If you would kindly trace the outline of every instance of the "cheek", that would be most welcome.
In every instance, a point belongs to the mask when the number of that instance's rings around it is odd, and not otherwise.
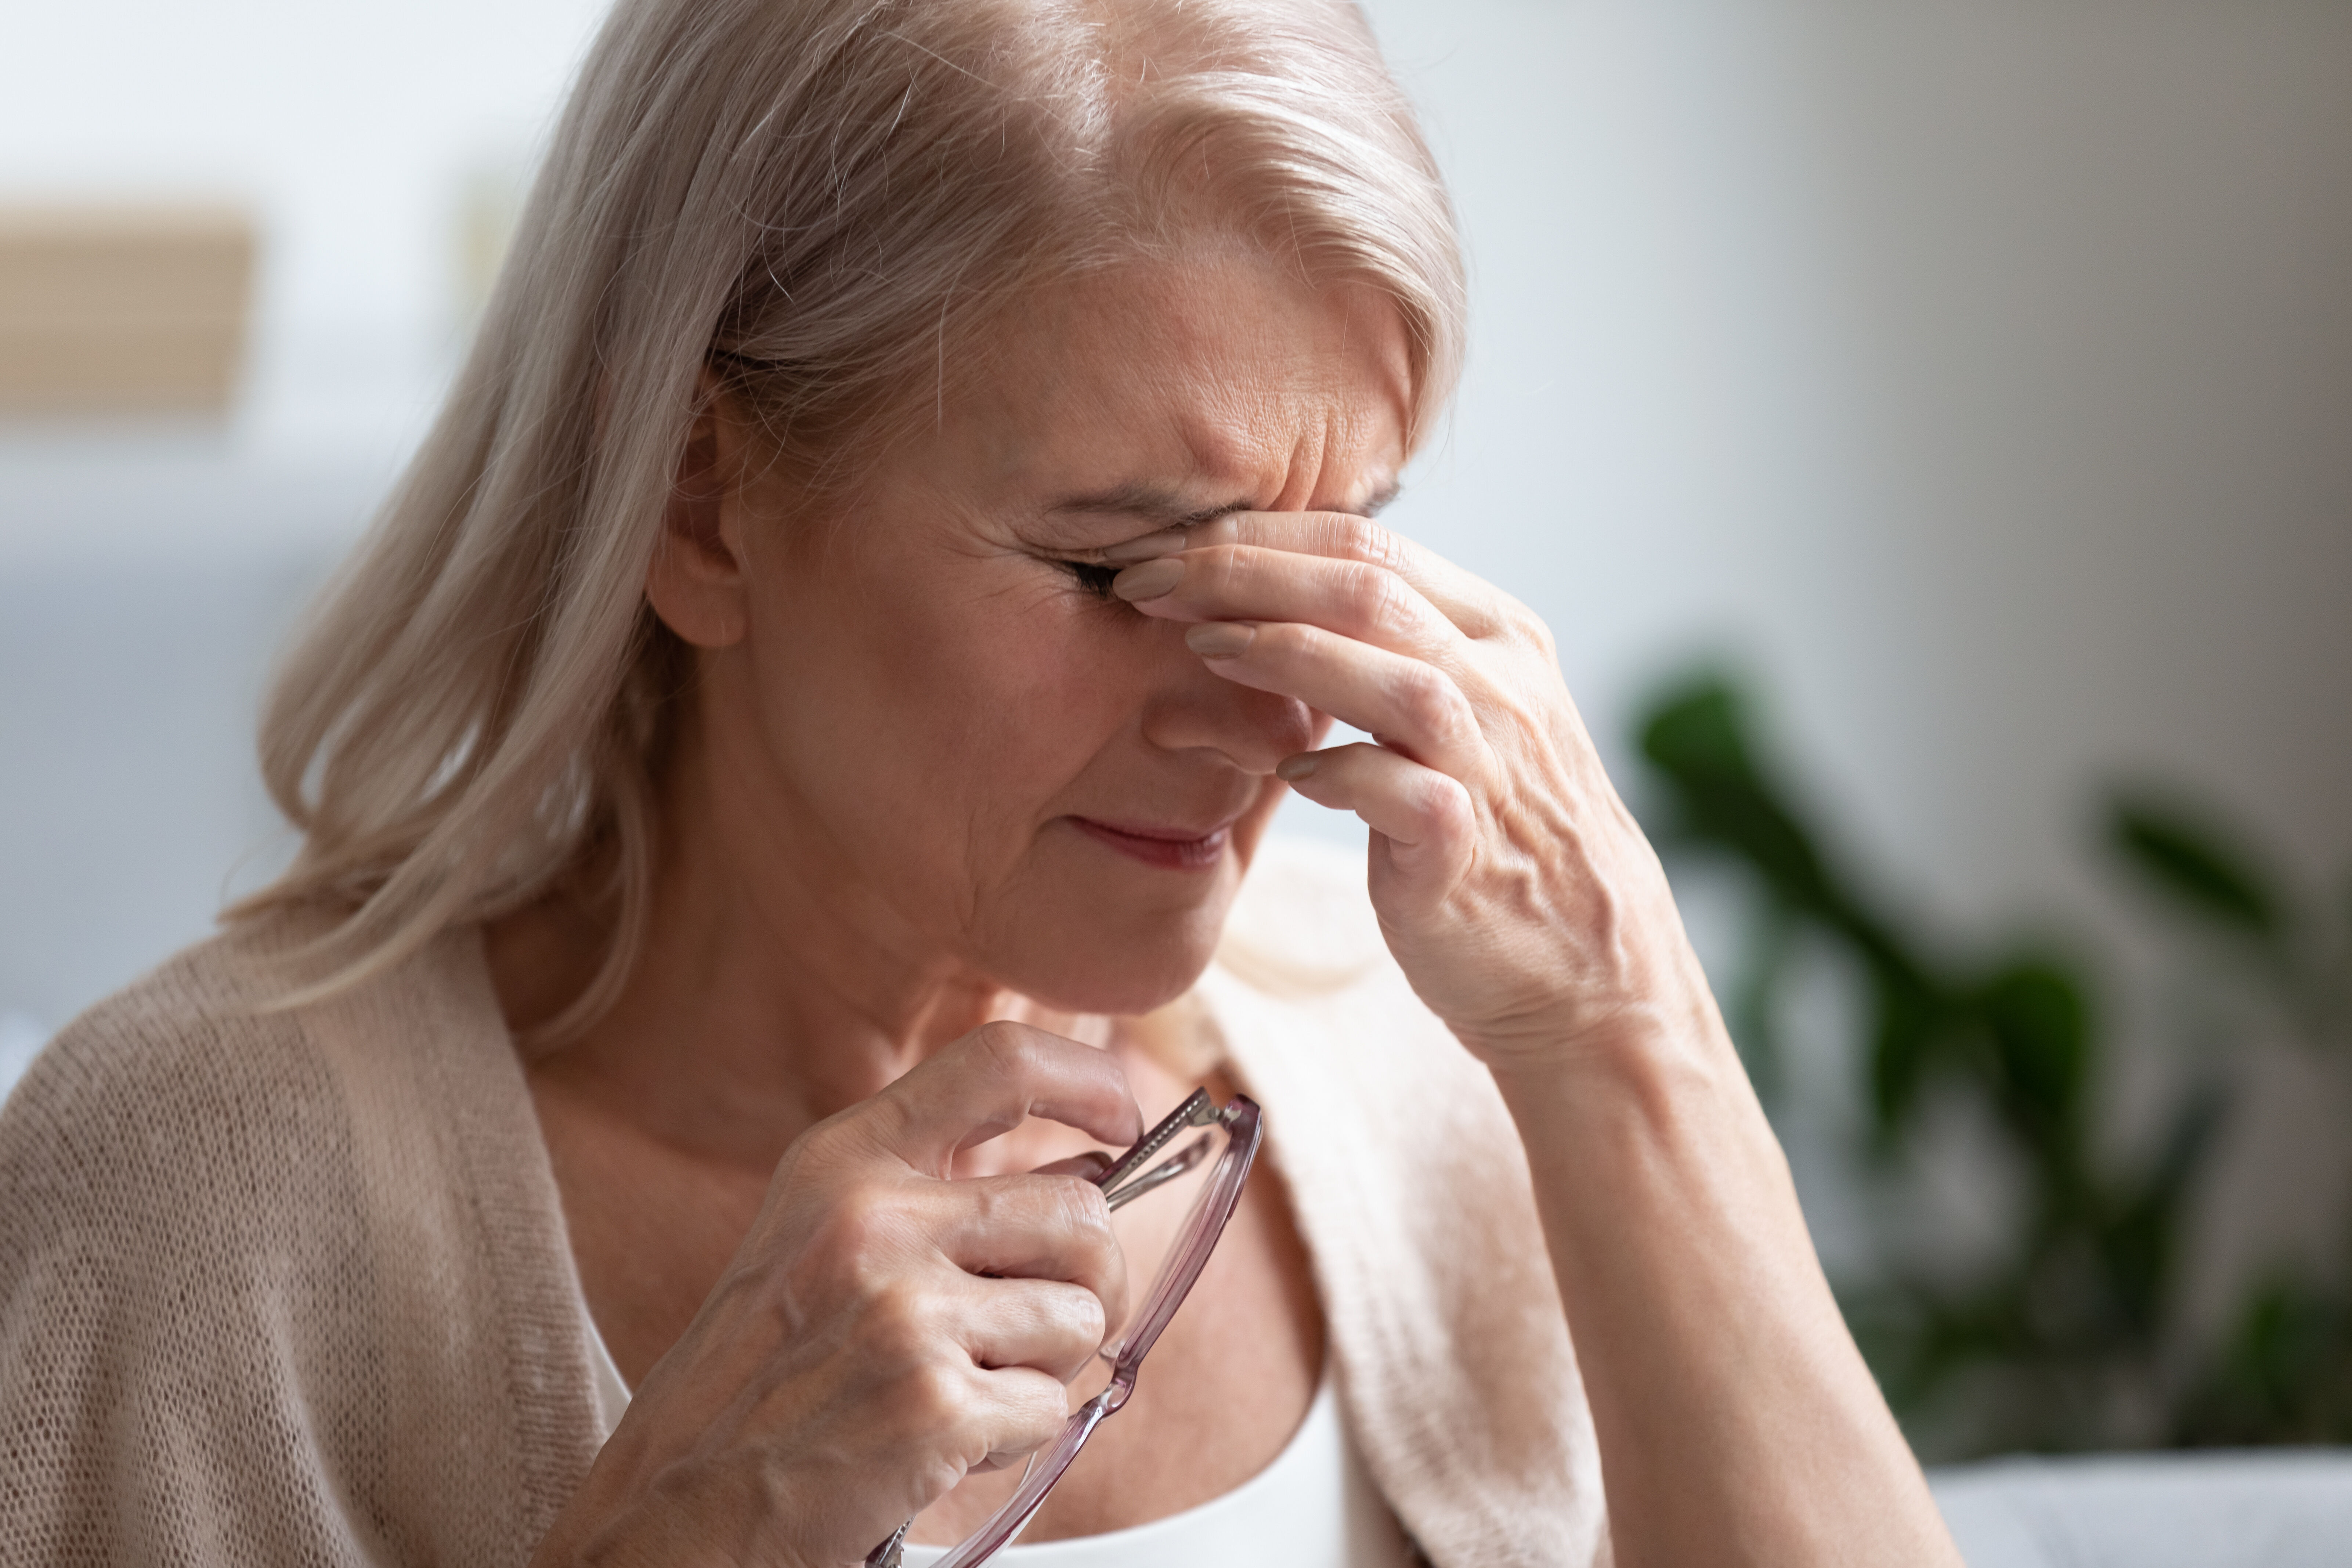
[[[885,651],[892,711],[920,720],[929,761],[940,767],[986,766],[1000,786],[1032,794],[1059,789],[1118,730],[1139,701],[1108,641],[1064,605],[1048,603],[1024,614],[992,614],[986,605],[934,618],[915,637],[894,639]]]
[[[1115,628],[1100,624],[1107,607],[1054,594],[1010,591],[991,595],[900,594],[898,605],[878,605],[868,595],[846,592],[805,604],[789,655],[770,680],[793,715],[782,742],[793,752],[814,752],[828,781],[808,780],[829,816],[862,822],[856,836],[874,850],[919,851],[931,861],[928,876],[950,864],[981,877],[1021,854],[1066,787],[1129,721],[1142,700]]]

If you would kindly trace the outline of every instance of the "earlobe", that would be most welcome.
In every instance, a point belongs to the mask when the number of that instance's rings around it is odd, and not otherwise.
[[[659,619],[688,644],[709,649],[732,646],[742,638],[748,626],[747,582],[742,564],[723,524],[731,498],[721,416],[706,371],[702,405],[683,449],[646,579],[646,595]]]

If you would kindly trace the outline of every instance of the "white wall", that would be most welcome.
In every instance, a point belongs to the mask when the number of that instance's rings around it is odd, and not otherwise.
[[[2352,858],[2352,5],[2278,0],[1373,0],[1393,58],[1427,109],[1473,247],[1477,329],[1457,417],[1395,513],[1403,525],[1530,599],[1558,628],[1569,677],[1612,752],[1648,683],[1700,651],[1741,657],[1767,679],[1798,759],[1889,881],[1967,930],[2017,911],[2097,927],[2113,914],[2081,846],[2087,792],[2118,771],[2160,771],[2242,810],[2314,876]],[[260,203],[270,240],[256,384],[229,432],[63,448],[39,433],[0,435],[0,603],[49,606],[0,629],[0,1005],[45,1026],[200,928],[231,860],[260,833],[243,730],[261,664],[296,592],[351,529],[424,414],[450,343],[452,229],[465,182],[531,145],[594,18],[587,0],[319,6],[283,0],[9,0],[0,66],[0,190],[228,190]],[[189,574],[194,560],[236,577],[235,540],[276,541],[237,584]],[[111,539],[115,565],[74,564]]]
[[[1814,765],[1897,866],[1972,912],[2065,895],[2074,806],[2091,779],[2124,766],[2170,769],[2240,804],[2308,858],[2352,859],[2352,9],[2299,3],[1535,5],[1522,0],[1382,5],[1391,48],[1431,107],[1469,228],[1480,283],[1475,360],[1449,449],[1406,504],[1412,525],[1530,594],[1549,614],[1607,732],[1642,676],[1695,647],[1727,646],[1762,660]]]
[[[439,370],[457,320],[453,291],[460,205],[468,182],[509,174],[531,154],[604,7],[595,0],[403,0],[398,4],[324,4],[308,0],[0,0],[0,197],[187,195],[238,199],[258,209],[266,237],[255,384],[243,417],[246,438],[296,451],[320,441],[373,441],[373,422],[413,426],[416,384]]]

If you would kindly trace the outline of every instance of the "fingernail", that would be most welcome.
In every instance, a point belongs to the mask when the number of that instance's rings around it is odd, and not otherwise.
[[[1286,782],[1296,782],[1312,775],[1317,770],[1320,759],[1315,752],[1297,754],[1286,759],[1275,770],[1277,777]]]
[[[1175,560],[1160,559],[1130,567],[1119,573],[1112,584],[1113,592],[1124,601],[1136,602],[1160,597],[1171,592],[1184,575],[1183,563]]]
[[[1186,548],[1186,531],[1179,529],[1164,531],[1117,543],[1100,552],[1102,562],[1111,565],[1126,565],[1156,559],[1180,552]]]
[[[1192,651],[1207,658],[1219,659],[1236,657],[1247,649],[1255,638],[1255,627],[1237,623],[1213,622],[1195,625],[1188,628],[1184,635],[1187,645]]]

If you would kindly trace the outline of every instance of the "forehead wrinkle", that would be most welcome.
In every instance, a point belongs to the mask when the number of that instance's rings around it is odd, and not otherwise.
[[[1277,377],[1270,384],[1218,383],[1214,393],[1182,413],[1178,432],[1195,472],[1211,477],[1218,487],[1249,498],[1250,510],[1277,509],[1294,486],[1299,446],[1316,420],[1306,405],[1317,396],[1314,392],[1302,398]]]
[[[1335,509],[1371,510],[1395,490],[1394,455],[1379,449],[1384,406],[1376,393],[1368,399],[1351,377],[1326,373],[1308,386],[1224,382],[1213,394],[1175,415],[1172,434],[1183,453],[1177,473],[1166,470],[1061,497],[1045,508],[1047,517],[1117,516],[1153,529],[1199,526],[1235,511],[1308,508],[1322,497]],[[1326,486],[1344,481],[1351,493],[1358,480],[1370,482],[1370,494],[1327,494]],[[1345,474],[1333,472],[1334,465],[1350,466]]]
[[[1403,354],[1374,321],[1355,321],[1358,310],[1386,305],[1345,289],[1307,299],[1245,267],[1230,279],[1223,257],[1211,264],[1174,265],[1165,286],[1108,288],[1107,280],[1047,297],[1010,346],[1036,393],[1027,417],[1008,425],[1013,407],[985,399],[971,405],[978,452],[1004,499],[1036,521],[1082,520],[1086,514],[1137,519],[1139,526],[1184,527],[1236,510],[1316,504],[1358,507],[1402,465]]]

